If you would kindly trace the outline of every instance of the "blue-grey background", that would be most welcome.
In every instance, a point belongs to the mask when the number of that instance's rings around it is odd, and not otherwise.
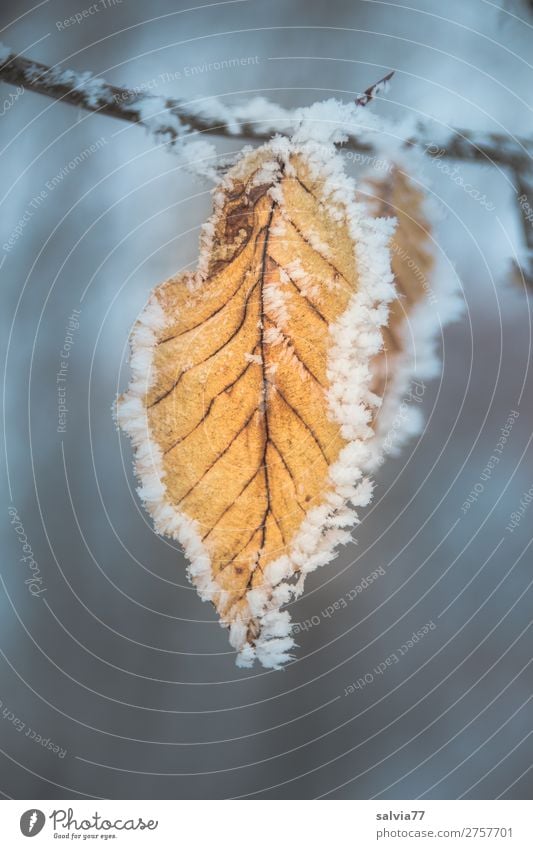
[[[505,527],[533,482],[530,448],[532,399],[530,298],[508,273],[511,257],[521,246],[519,211],[511,175],[499,167],[460,164],[460,173],[495,205],[491,212],[429,163],[426,174],[447,210],[438,241],[463,281],[465,318],[446,329],[441,341],[444,363],[441,377],[428,384],[422,400],[428,423],[422,436],[380,470],[373,505],[363,513],[354,544],[345,547],[331,566],[313,574],[292,612],[296,621],[321,620],[299,636],[298,659],[283,671],[238,670],[210,606],[203,604],[185,579],[183,554],[175,544],[155,536],[135,494],[129,442],[116,432],[110,410],[118,387],[125,387],[128,332],[153,285],[196,260],[198,228],[210,212],[209,185],[183,172],[181,160],[161,147],[142,129],[24,92],[0,117],[0,245],[51,179],[89,146],[103,139],[37,206],[11,251],[1,250],[3,397],[5,413],[3,535],[0,596],[0,790],[5,797],[254,798],[529,798],[532,789],[531,540],[532,505],[512,533]],[[168,73],[154,93],[193,100],[215,94],[229,103],[258,92],[291,108],[329,96],[352,97],[391,68],[397,69],[393,87],[376,109],[389,116],[412,112],[429,121],[437,139],[448,125],[531,136],[531,4],[515,2],[413,0],[408,4],[370,0],[280,0],[215,3],[121,0],[65,29],[60,21],[92,4],[54,0],[38,4],[3,0],[0,40],[35,60],[94,72],[117,84],[136,86]],[[68,364],[66,433],[58,434],[56,383],[68,316],[82,310]],[[16,507],[47,589],[39,599],[29,595],[20,545],[7,512]],[[466,515],[460,508],[482,475],[511,411],[519,413],[495,470]],[[397,662],[349,696],[344,688],[371,672],[429,620],[437,625]],[[330,618],[323,611],[380,566],[386,573]],[[201,65],[255,56],[252,64],[210,71]],[[219,152],[239,150],[241,141],[215,140]],[[38,742],[36,734],[61,748],[58,755]],[[14,89],[1,85],[2,102]]]

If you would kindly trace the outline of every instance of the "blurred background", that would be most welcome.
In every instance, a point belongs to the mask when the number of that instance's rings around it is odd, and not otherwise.
[[[440,340],[443,371],[422,395],[427,426],[397,459],[389,460],[377,473],[375,497],[348,545],[330,567],[314,572],[291,612],[296,622],[312,622],[298,633],[297,659],[282,671],[239,670],[211,607],[202,603],[185,578],[185,560],[177,544],[156,536],[135,492],[130,443],[115,428],[110,410],[117,392],[126,386],[128,334],[153,285],[196,262],[198,229],[211,211],[210,184],[184,172],[182,161],[139,127],[87,113],[27,91],[5,106],[13,87],[0,83],[2,345],[4,421],[4,507],[0,599],[0,792],[7,798],[460,798],[529,798],[533,782],[531,526],[531,440],[531,295],[510,273],[512,258],[523,249],[521,216],[511,175],[499,166],[459,163],[459,174],[488,199],[485,206],[428,161],[424,176],[444,208],[438,244],[461,279],[465,310],[462,320],[446,328]],[[64,20],[92,4],[54,0],[35,4],[3,0],[1,41],[34,60],[92,72],[117,85],[152,86],[152,93],[190,100],[216,95],[229,104],[259,93],[290,108],[332,96],[350,100],[390,69],[397,69],[391,89],[374,108],[390,118],[414,114],[440,139],[450,126],[515,136],[532,135],[531,3],[415,0],[408,4],[370,0],[245,0],[204,4],[165,0],[108,0],[80,22],[64,26]],[[237,152],[242,140],[214,139],[219,153]],[[58,420],[58,385],[65,389],[67,413]],[[377,570],[378,577],[365,588],[360,581]],[[426,630],[402,655],[409,637]],[[499,462],[486,472],[497,445]]]

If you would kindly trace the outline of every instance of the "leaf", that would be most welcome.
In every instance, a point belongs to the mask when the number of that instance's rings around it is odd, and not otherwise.
[[[372,361],[372,390],[383,399],[373,420],[374,438],[370,441],[371,455],[365,466],[365,472],[372,472],[383,463],[386,455],[397,455],[405,442],[423,429],[422,398],[425,392],[425,380],[434,378],[440,372],[440,360],[436,347],[445,325],[461,316],[464,306],[460,293],[460,282],[442,250],[437,250],[434,220],[434,205],[429,203],[419,181],[412,176],[423,171],[423,161],[420,157],[402,155],[402,164],[389,162],[387,177],[368,176],[361,196],[374,216],[395,216],[397,225],[389,240],[397,297],[391,304],[388,325],[383,328],[384,348]]]
[[[387,302],[394,297],[387,244],[393,227],[386,220],[372,220],[363,206],[353,202],[355,188],[330,148],[278,139],[246,155],[227,174],[215,195],[215,213],[203,231],[198,272],[178,275],[156,288],[134,331],[132,343],[132,383],[118,405],[119,421],[134,442],[141,495],[160,532],[180,539],[190,560],[189,574],[203,598],[213,602],[238,654],[238,664],[249,666],[256,656],[265,666],[276,667],[291,657],[290,617],[279,608],[301,593],[305,574],[333,559],[335,546],[351,538],[346,528],[357,519],[352,507],[369,503],[372,485],[363,474],[374,409],[379,400],[370,388],[370,363],[382,347],[381,327],[387,322]]]
[[[396,164],[385,179],[370,180],[365,195],[371,212],[377,217],[390,216],[395,217],[397,225],[390,239],[391,265],[396,285],[397,297],[391,305],[387,327],[383,328],[384,346],[383,351],[373,362],[374,381],[371,388],[381,397],[388,393],[389,385],[398,375],[398,368],[394,360],[404,356],[411,346],[416,357],[416,342],[409,327],[413,308],[429,298],[432,303],[431,280],[434,272],[435,258],[432,240],[432,226],[426,210],[427,202],[424,193],[413,184],[412,179]]]

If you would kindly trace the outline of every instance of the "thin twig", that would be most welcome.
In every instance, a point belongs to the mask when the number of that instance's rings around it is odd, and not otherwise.
[[[523,236],[526,248],[526,252],[521,258],[521,265],[517,267],[518,274],[519,278],[524,277],[524,280],[529,287],[533,289],[533,222],[531,219],[531,212],[533,205],[533,201],[531,172],[527,173],[522,170],[515,169],[514,173],[521,226]]]
[[[388,82],[391,80],[395,72],[391,71],[377,82],[366,89],[363,94],[356,99],[356,104],[360,106],[366,106],[371,101],[380,93],[386,90]]]

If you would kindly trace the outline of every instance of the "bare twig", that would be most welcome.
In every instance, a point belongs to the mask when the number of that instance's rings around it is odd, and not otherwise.
[[[388,82],[391,80],[395,72],[391,71],[377,82],[366,89],[364,93],[355,100],[356,104],[360,106],[365,106],[377,96],[381,92],[386,90]]]

